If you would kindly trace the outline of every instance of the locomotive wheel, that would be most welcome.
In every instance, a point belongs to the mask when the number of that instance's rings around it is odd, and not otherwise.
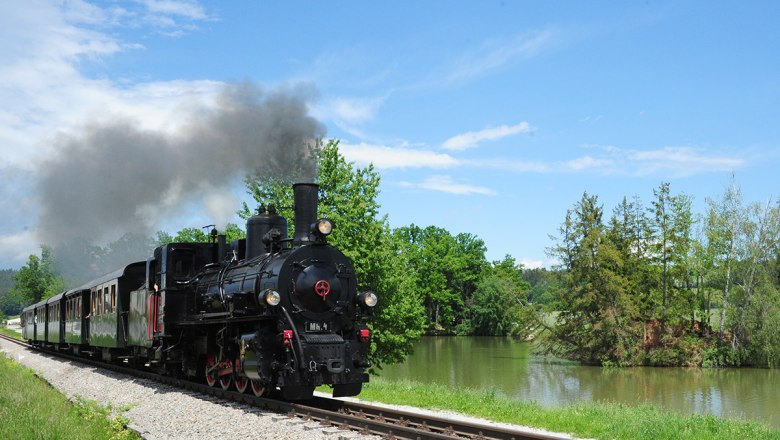
[[[266,390],[265,384],[259,381],[255,380],[251,380],[250,382],[252,391],[255,396],[259,397],[265,394]]]
[[[234,382],[235,382],[235,386],[236,390],[240,393],[245,393],[249,384],[249,380],[248,380],[244,378],[236,378]]]
[[[216,370],[206,374],[206,380],[207,384],[211,387],[215,386],[217,382],[217,372]],[[213,353],[208,355],[206,366],[207,372],[211,368],[216,364],[216,360]]]
[[[230,375],[226,375],[219,378],[220,385],[223,390],[227,390],[231,387],[232,383],[232,378]]]
[[[232,383],[232,374],[227,374],[219,377],[220,385],[223,390],[227,390],[231,387]],[[224,362],[224,368],[232,369],[232,361],[228,360]]]

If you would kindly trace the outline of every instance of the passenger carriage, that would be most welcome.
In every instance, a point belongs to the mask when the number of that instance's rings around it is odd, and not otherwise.
[[[127,334],[128,324],[127,320],[130,291],[140,286],[144,281],[146,273],[145,262],[137,262],[97,279],[79,289],[89,291],[90,307],[89,312],[83,325],[87,329],[89,346],[100,349],[103,360],[113,360],[115,356],[127,348]]]

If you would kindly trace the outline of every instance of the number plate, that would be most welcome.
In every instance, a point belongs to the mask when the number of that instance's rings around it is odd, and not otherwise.
[[[307,321],[305,325],[306,332],[325,332],[329,331],[329,326],[327,322],[323,322]]]

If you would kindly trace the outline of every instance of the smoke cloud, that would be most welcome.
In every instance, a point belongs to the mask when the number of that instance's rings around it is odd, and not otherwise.
[[[127,233],[150,233],[165,216],[177,215],[184,204],[203,199],[206,205],[215,208],[213,215],[232,206],[232,211],[223,214],[229,217],[238,207],[227,188],[238,179],[253,175],[313,181],[317,173],[315,160],[316,140],[324,136],[324,126],[308,115],[306,103],[311,96],[310,88],[293,88],[266,91],[253,84],[243,83],[225,86],[213,107],[204,107],[183,116],[187,120],[175,134],[140,129],[130,120],[119,120],[87,126],[79,135],[60,138],[57,142],[57,155],[41,164],[37,191],[41,204],[38,232],[42,243],[54,245],[82,237],[97,243]]]

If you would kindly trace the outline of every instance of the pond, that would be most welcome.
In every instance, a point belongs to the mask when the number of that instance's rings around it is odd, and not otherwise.
[[[415,352],[402,364],[386,366],[380,374],[389,379],[406,379],[422,382],[486,389],[495,389],[520,400],[535,401],[544,405],[563,405],[580,401],[608,401],[634,405],[646,402],[678,412],[712,414],[721,417],[746,418],[758,420],[780,429],[780,371],[776,369],[726,369],[640,368],[607,369],[533,355],[530,345],[505,338],[475,337],[424,337],[415,345]]]

